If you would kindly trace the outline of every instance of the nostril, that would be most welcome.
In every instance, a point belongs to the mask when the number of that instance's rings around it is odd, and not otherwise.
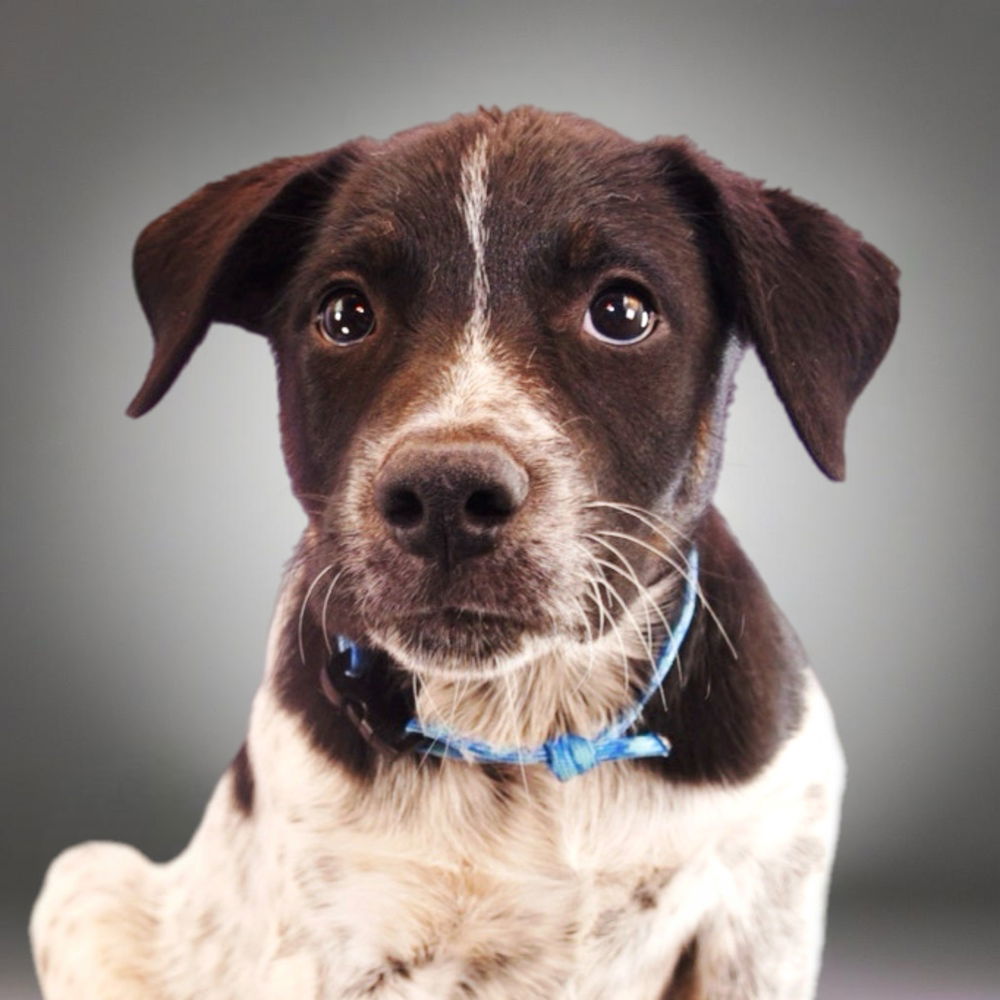
[[[468,497],[464,506],[465,513],[470,520],[485,525],[491,525],[507,519],[514,513],[516,504],[510,492],[499,485],[474,490]]]
[[[388,491],[384,498],[383,505],[384,518],[394,527],[406,529],[415,527],[421,522],[424,516],[424,505],[417,493],[412,489],[405,487],[400,487]]]

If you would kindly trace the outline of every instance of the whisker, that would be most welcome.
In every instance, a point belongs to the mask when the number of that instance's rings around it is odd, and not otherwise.
[[[672,636],[673,632],[672,626],[649,588],[642,584],[629,560],[618,548],[599,536],[606,533],[598,532],[594,534],[589,534],[585,537],[606,547],[622,562],[624,569],[610,566],[621,575],[625,576],[633,583],[646,615],[651,647],[652,645],[652,624],[649,613],[650,608],[655,612],[665,631],[667,637]],[[651,668],[655,673],[656,665],[656,649],[650,648]],[[683,683],[683,673],[679,655],[677,661],[678,679]],[[661,686],[660,693],[665,705],[665,697]]]
[[[641,522],[675,551],[685,568],[689,568],[687,553],[677,543],[675,539],[676,531],[665,519],[651,511],[634,505],[607,501],[592,501],[585,506],[593,508],[600,507],[616,510]]]
[[[631,608],[618,593],[616,588],[610,587],[611,591],[622,608],[624,614],[631,622],[637,636],[642,642],[647,651],[647,655],[651,668],[655,670],[655,659],[649,649],[649,628],[643,629]],[[596,564],[611,570],[628,579],[629,575],[616,565],[594,556]]]
[[[421,683],[418,692],[418,678],[416,674],[411,674],[415,705],[418,698],[425,699],[430,705],[433,718],[440,724],[444,724],[445,718],[441,713],[429,689],[428,685]],[[423,719],[420,721],[427,721]]]
[[[440,724],[444,724],[445,720],[435,702],[427,685],[420,681],[420,693],[429,703],[434,717]],[[428,758],[432,756],[434,749],[438,742],[437,737],[432,737],[421,756],[419,767],[423,768],[426,764]],[[415,708],[418,701],[418,678],[416,674],[411,674]],[[420,722],[426,722],[425,718],[420,718]]]
[[[586,535],[585,537],[601,545],[610,551],[621,561],[623,569],[632,583],[643,602],[654,610],[669,635],[671,631],[671,625],[654,597],[650,588],[642,584],[629,559],[615,546],[602,537],[609,532],[600,531],[596,533]],[[614,533],[623,538],[628,538],[620,533]]]
[[[418,679],[416,674],[411,673],[410,677],[413,702],[414,706],[414,717],[419,720],[419,715],[418,706],[419,702]],[[431,749],[434,745],[433,740],[420,756],[418,764],[418,769],[423,769],[428,759],[431,755]]]
[[[604,582],[602,574],[585,569],[582,583],[584,588],[582,596],[590,599],[598,613],[596,638],[592,633],[586,611],[582,604],[579,605],[588,634],[588,642],[598,642],[606,634],[605,623],[609,632],[614,624],[613,618],[605,605],[601,595],[600,588]],[[593,562],[593,555],[585,546],[577,544],[576,548],[589,561]]]
[[[591,677],[596,664],[595,639],[582,600],[574,600],[580,611],[587,634],[588,661],[586,666],[582,669],[582,674],[577,684],[569,693],[569,700],[572,700]],[[583,595],[588,596],[594,601],[592,593]],[[588,585],[592,581],[588,578]]]
[[[510,714],[511,732],[517,733],[517,722],[518,714],[511,685],[512,680],[509,674],[504,676],[504,685],[506,694],[507,706]],[[531,796],[528,783],[526,766],[524,760],[518,761],[526,797],[530,802]]]
[[[597,535],[613,537],[638,545],[657,555],[666,562],[687,581],[690,582],[690,572],[685,570],[666,554],[651,546],[643,540],[634,536],[614,531],[597,531]],[[721,634],[728,644],[732,647],[725,629],[719,621],[712,608],[705,598],[699,586],[697,592],[710,617],[715,621]],[[676,669],[679,681],[684,684],[683,660],[679,651],[676,658]],[[664,689],[662,685],[659,691],[661,702],[666,711],[667,707]],[[666,623],[667,636],[672,636],[672,627]]]
[[[573,602],[578,611],[586,633],[586,644],[588,652],[588,663],[584,673],[584,677],[589,677],[593,670],[596,661],[594,632],[589,621],[585,606],[580,598],[574,598]]]
[[[621,630],[615,618],[609,614],[609,624],[620,651],[622,659],[626,697],[630,697],[631,691],[630,668],[630,658],[626,650]],[[623,609],[628,610],[624,600],[607,578],[598,573],[597,577],[609,596],[614,598]],[[578,547],[594,565],[599,567],[601,561],[582,545]]]
[[[640,538],[614,531],[599,531],[597,534],[620,538],[644,548],[664,561],[682,575],[684,579],[690,581],[690,571],[684,569],[671,557],[654,546]],[[711,603],[706,596],[700,581],[697,582],[697,593],[700,602],[715,625],[734,658],[738,658],[738,653],[726,629]]]
[[[330,599],[336,585],[346,570],[342,569],[331,580],[327,588],[322,607],[321,618],[321,630],[328,656],[332,656],[333,651],[327,627],[327,615]]]
[[[603,636],[606,632],[605,624],[609,632],[613,625],[613,617],[606,606],[601,591],[602,579],[598,574],[589,573],[586,582],[587,594],[593,602],[598,612],[598,637]],[[586,556],[590,557],[589,551]]]
[[[321,570],[313,580],[306,592],[301,605],[298,623],[298,642],[300,659],[304,666],[306,662],[304,644],[304,619],[310,598],[313,592],[321,579],[334,568],[334,564],[331,563]]]

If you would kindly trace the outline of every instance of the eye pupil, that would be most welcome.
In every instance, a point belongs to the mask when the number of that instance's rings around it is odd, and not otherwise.
[[[356,342],[371,333],[375,325],[374,313],[370,304],[363,294],[355,289],[339,289],[330,294],[323,303],[318,318],[318,324],[325,337],[335,343],[344,345]]]
[[[648,303],[639,293],[628,288],[612,288],[601,293],[592,302],[583,325],[587,332],[604,341],[620,344],[634,343],[646,337],[656,324],[656,314]]]

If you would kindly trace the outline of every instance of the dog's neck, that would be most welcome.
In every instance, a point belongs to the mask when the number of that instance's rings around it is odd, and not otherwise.
[[[779,674],[788,660],[780,648],[795,640],[771,606],[765,589],[720,516],[710,509],[694,540],[703,557],[701,588],[705,603],[697,609],[680,661],[644,709],[642,729],[666,735],[673,747],[670,757],[642,762],[678,780],[730,779],[758,768],[797,722],[799,681]],[[592,643],[571,643],[543,648],[516,671],[484,679],[433,674],[417,678],[382,654],[364,684],[366,720],[384,737],[405,747],[404,726],[410,717],[498,746],[535,746],[568,731],[590,737],[611,724],[634,699],[652,672],[650,638],[633,629],[603,635]],[[383,759],[382,738],[371,739],[324,696],[319,679],[336,650],[336,641],[308,613],[300,614],[308,580],[293,573],[287,583],[272,651],[273,677],[285,706],[305,716],[313,742],[356,772],[367,773]],[[676,613],[683,581],[673,576],[661,582],[660,607],[669,619]],[[726,564],[725,575],[715,568]]]

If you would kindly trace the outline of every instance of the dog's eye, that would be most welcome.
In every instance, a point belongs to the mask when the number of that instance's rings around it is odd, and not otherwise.
[[[344,345],[355,343],[371,333],[375,326],[375,317],[373,309],[365,296],[357,288],[343,287],[334,290],[325,298],[317,316],[316,323],[323,336],[335,344]]]
[[[629,287],[613,287],[603,291],[593,299],[585,316],[583,326],[585,331],[600,340],[619,345],[636,343],[650,334],[656,325],[657,315],[641,292]]]

